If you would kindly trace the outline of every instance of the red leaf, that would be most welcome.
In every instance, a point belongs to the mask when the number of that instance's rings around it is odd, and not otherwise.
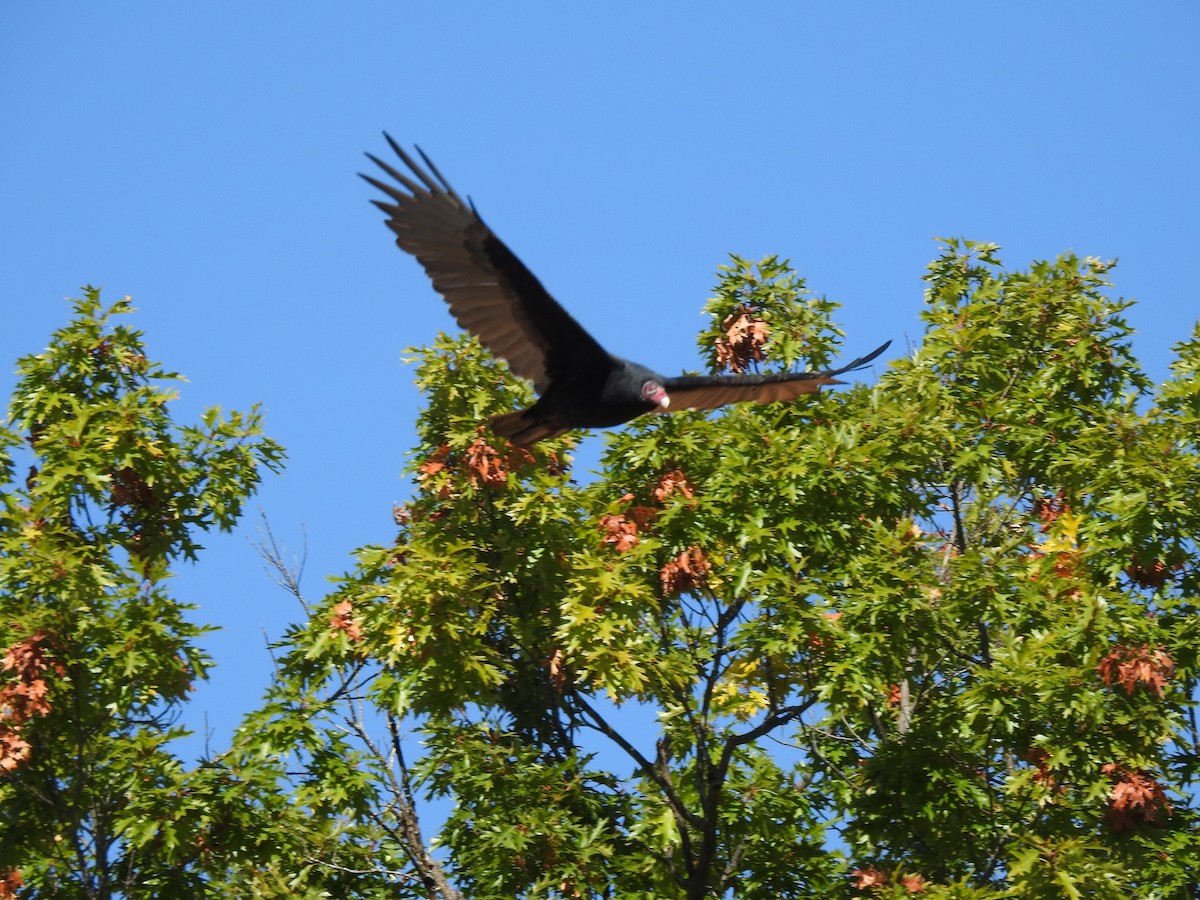
[[[1052,498],[1039,497],[1033,503],[1032,512],[1041,521],[1041,530],[1045,532],[1049,531],[1051,525],[1062,515],[1070,512],[1071,508],[1065,497],[1065,492],[1060,488]]]
[[[491,487],[501,487],[507,483],[507,470],[498,452],[480,436],[466,450],[467,477],[472,487],[478,487],[482,484]]]
[[[1162,559],[1155,559],[1147,566],[1143,566],[1135,559],[1124,571],[1131,581],[1141,587],[1155,589],[1163,587],[1167,581],[1174,579],[1174,572]]]
[[[18,890],[24,883],[19,871],[20,870],[14,869],[0,876],[0,898],[16,898],[18,895]]]

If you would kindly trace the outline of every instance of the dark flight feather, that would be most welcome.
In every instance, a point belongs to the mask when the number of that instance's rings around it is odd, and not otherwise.
[[[792,400],[802,395],[818,393],[820,386],[842,384],[835,376],[863,368],[891,346],[889,341],[867,354],[838,369],[820,372],[779,373],[700,376],[682,376],[665,379],[664,386],[671,399],[671,409],[711,410],[730,403],[745,402],[769,403]]]
[[[506,245],[488,227],[471,204],[462,200],[425,154],[417,149],[427,171],[385,133],[389,145],[408,169],[409,175],[368,153],[368,157],[397,183],[392,185],[365,174],[361,176],[391,199],[371,201],[383,212],[400,248],[417,258],[461,327],[478,337],[491,353],[506,360],[514,373],[533,382],[540,398],[530,408],[491,419],[492,429],[521,447],[577,428],[609,427],[651,411],[715,408],[733,402],[775,402],[817,392],[822,385],[839,383],[834,376],[866,366],[889,346],[889,342],[844,367],[832,371],[747,375],[662,377],[650,369],[609,354],[551,295]]]
[[[609,354],[553,299],[536,278],[478,216],[477,212],[459,197],[422,152],[421,156],[438,180],[426,173],[398,144],[385,134],[390,146],[420,181],[421,185],[369,153],[368,157],[409,192],[364,175],[364,179],[390,196],[395,202],[371,201],[388,216],[387,224],[396,235],[397,245],[418,259],[462,328],[475,335],[494,354],[506,360],[514,373],[533,382],[542,393],[550,381],[579,365],[598,365]]]

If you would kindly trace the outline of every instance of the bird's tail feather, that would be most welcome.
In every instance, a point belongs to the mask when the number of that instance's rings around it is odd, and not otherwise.
[[[527,409],[490,418],[490,427],[497,434],[508,439],[514,445],[520,447],[528,447],[539,441],[561,435],[569,430],[552,421],[534,418],[530,414],[531,410]]]

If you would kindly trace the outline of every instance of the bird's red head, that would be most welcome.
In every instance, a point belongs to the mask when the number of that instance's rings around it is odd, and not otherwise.
[[[670,403],[670,399],[666,391],[662,385],[653,380],[648,380],[642,385],[641,395],[642,399],[647,402],[659,407],[664,410],[668,408]]]

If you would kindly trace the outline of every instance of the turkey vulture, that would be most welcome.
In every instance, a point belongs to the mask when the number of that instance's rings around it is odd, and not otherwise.
[[[493,417],[491,428],[521,448],[574,429],[616,426],[644,413],[714,408],[733,402],[775,402],[817,392],[822,385],[837,384],[836,375],[864,367],[888,348],[890,342],[838,369],[822,372],[664,377],[643,366],[609,354],[543,287],[540,282],[482,220],[472,204],[463,201],[424,153],[417,148],[427,172],[386,133],[385,138],[408,170],[406,174],[371,154],[365,154],[398,184],[387,184],[367,175],[360,176],[392,199],[371,201],[384,212],[400,248],[416,257],[462,327],[476,336],[493,354],[506,360],[514,373],[533,382],[540,398],[528,409]]]

